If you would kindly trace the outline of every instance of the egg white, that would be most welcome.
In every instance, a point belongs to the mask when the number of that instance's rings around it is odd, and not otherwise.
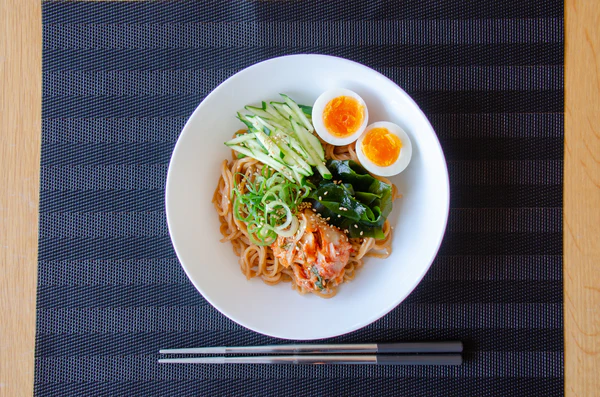
[[[383,122],[376,122],[368,126],[358,140],[356,147],[356,153],[359,160],[363,167],[368,171],[376,175],[387,177],[397,175],[406,169],[412,157],[412,145],[410,139],[404,130],[394,123],[382,121]],[[384,128],[386,129],[398,137],[402,141],[402,146],[397,160],[391,165],[383,167],[377,165],[367,158],[363,150],[363,141],[368,132],[375,128]]]
[[[368,110],[364,101],[360,96],[351,90],[340,88],[335,88],[324,92],[318,97],[313,106],[312,113],[312,123],[318,135],[326,142],[333,145],[338,146],[346,145],[357,140],[364,131],[368,123]],[[356,132],[346,137],[341,138],[331,134],[325,126],[323,119],[324,110],[327,104],[332,100],[341,96],[347,96],[355,99],[363,106],[364,112],[364,118],[362,123]]]

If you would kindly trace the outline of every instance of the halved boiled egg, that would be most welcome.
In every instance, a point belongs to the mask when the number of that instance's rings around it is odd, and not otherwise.
[[[367,127],[364,132],[357,141],[356,150],[357,156],[363,167],[373,174],[386,177],[398,174],[404,170],[408,165],[411,159],[412,153],[412,147],[410,139],[404,130],[396,124],[389,122],[375,122]]]
[[[368,121],[368,111],[365,102],[359,95],[352,91],[347,89],[336,88],[327,91],[320,95],[313,106],[312,115],[312,122],[318,135],[327,143],[337,146],[345,145],[356,141],[366,128]]]

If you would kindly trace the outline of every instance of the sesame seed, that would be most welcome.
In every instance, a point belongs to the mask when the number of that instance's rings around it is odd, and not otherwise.
[[[363,235],[363,231],[361,231],[360,233],[361,237]]]
[[[359,227],[355,224],[354,227],[357,228]]]
[[[319,196],[319,200],[322,200],[322,196]]]
[[[325,190],[324,195],[327,195],[328,193],[328,191],[326,191]]]
[[[338,214],[337,217],[340,218],[342,216]]]

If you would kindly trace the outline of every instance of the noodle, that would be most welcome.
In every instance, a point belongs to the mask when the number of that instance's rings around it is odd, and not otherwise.
[[[221,222],[220,231],[223,237],[220,242],[231,242],[234,253],[238,256],[241,272],[249,279],[259,276],[265,284],[273,285],[283,282],[291,282],[293,289],[302,294],[310,292],[324,298],[332,298],[337,292],[337,286],[333,287],[330,293],[306,289],[297,280],[292,267],[302,265],[295,263],[288,268],[281,264],[270,246],[259,246],[251,243],[245,224],[234,217],[231,193],[234,185],[238,185],[242,190],[245,182],[242,175],[249,177],[261,169],[263,165],[258,161],[249,157],[237,159],[234,153],[232,161],[224,160],[221,166],[221,174],[212,201]],[[391,253],[392,229],[387,219],[383,225],[384,238],[379,240],[370,237],[366,238],[350,238],[349,242],[353,248],[348,262],[342,272],[343,279],[342,283],[348,282],[354,279],[358,270],[363,266],[365,257],[388,258]],[[352,160],[359,163],[355,150],[355,144],[340,146],[335,146],[322,142],[326,158],[338,160]],[[391,183],[387,178],[375,176],[374,177],[392,186],[392,199],[399,197],[396,186]]]

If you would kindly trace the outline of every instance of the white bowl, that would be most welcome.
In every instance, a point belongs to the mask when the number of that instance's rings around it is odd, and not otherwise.
[[[392,81],[366,66],[340,58],[317,55],[295,55],[277,58],[256,64],[236,74],[217,87],[196,109],[185,126],[175,147],[169,167],[166,188],[166,211],[170,235],[177,255],[187,275],[206,300],[227,317],[243,326],[260,333],[280,338],[304,340],[332,337],[353,331],[371,323],[388,313],[408,296],[427,272],[439,248],[445,231],[449,207],[449,181],[445,159],[436,135],[424,114],[410,97]],[[246,104],[258,104],[263,100],[279,100],[279,93],[285,93],[301,104],[311,105],[322,92],[333,87],[348,88],[358,93],[366,102],[369,109],[370,122],[390,121],[399,125],[409,134],[413,149],[412,160],[406,170],[392,179],[403,197],[395,201],[389,219],[394,228],[393,253],[388,259],[369,258],[352,282],[343,285],[333,299],[323,299],[311,294],[302,296],[293,290],[288,282],[269,287],[258,279],[247,280],[240,270],[237,256],[233,253],[231,243],[220,243],[219,221],[211,200],[219,177],[222,160],[230,158],[230,152],[223,143],[244,126],[234,117]]]

